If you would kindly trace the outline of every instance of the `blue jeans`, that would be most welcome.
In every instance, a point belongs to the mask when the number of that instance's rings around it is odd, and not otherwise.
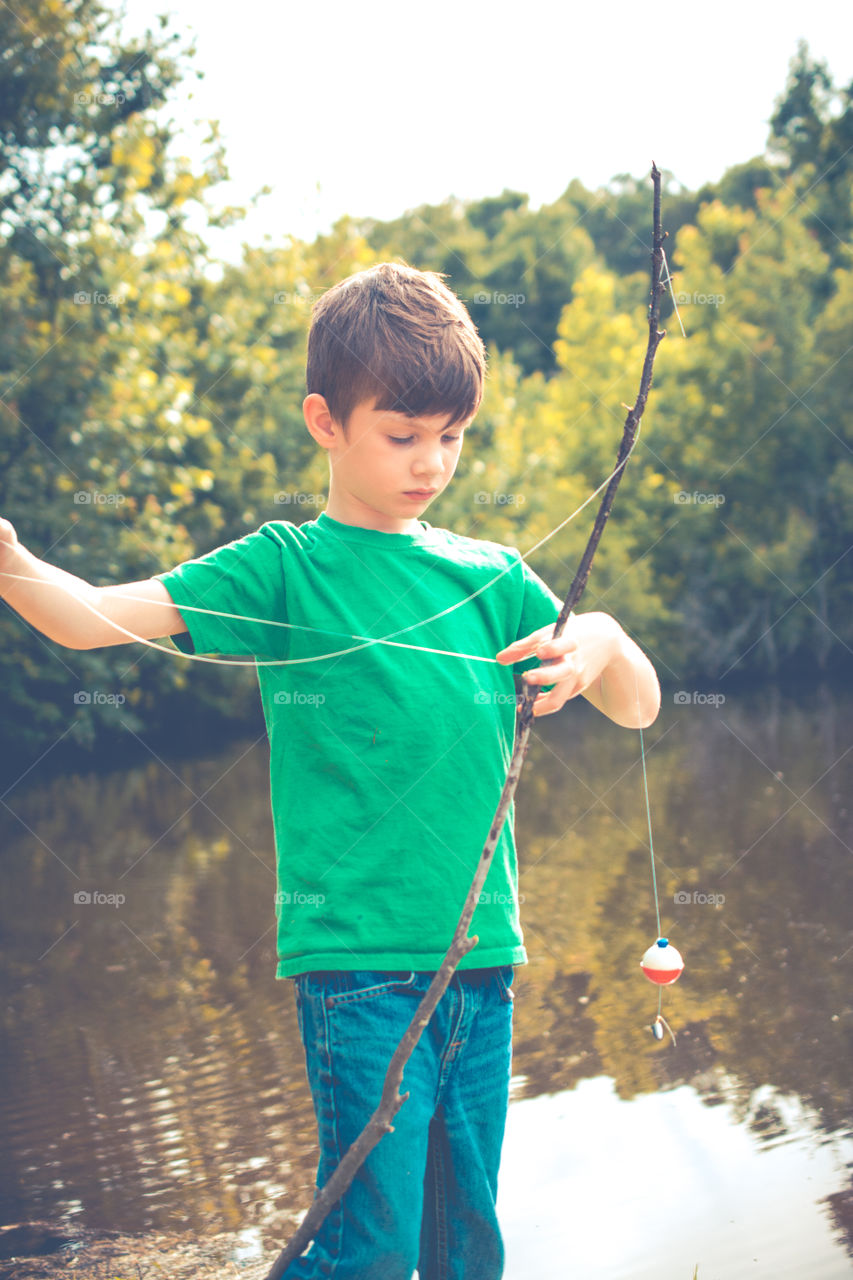
[[[394,1127],[370,1153],[343,1199],[331,1210],[312,1245],[285,1273],[286,1280],[410,1280],[416,1267],[421,1280],[499,1280],[503,1270],[504,1251],[495,1210],[498,1171],[506,1117],[511,1064],[513,966],[457,971],[405,1068],[401,1092],[410,1094],[394,1118]],[[318,1126],[319,1154],[317,1185],[322,1186],[377,1107],[389,1061],[433,975],[426,972],[332,971],[305,973],[294,978],[298,1019]]]

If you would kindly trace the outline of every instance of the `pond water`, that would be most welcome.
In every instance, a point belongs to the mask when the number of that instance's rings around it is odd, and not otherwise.
[[[515,973],[514,1079],[498,1200],[507,1246],[507,1280],[684,1278],[785,1277],[831,1280],[853,1273],[853,945],[850,780],[851,694],[825,688],[793,699],[776,690],[726,693],[725,700],[667,696],[658,722],[644,733],[663,929],[686,957],[682,980],[664,992],[663,1011],[677,1038],[657,1043],[650,1034],[658,993],[641,975],[638,960],[656,935],[638,733],[619,729],[583,703],[538,723],[517,805],[523,923],[530,962]],[[37,1219],[115,1230],[242,1231],[235,1262],[281,1243],[311,1199],[315,1166],[314,1124],[289,982],[274,981],[274,859],[265,738],[262,734],[190,763],[145,750],[133,767],[42,780],[37,765],[2,794],[3,895],[0,1224]]]

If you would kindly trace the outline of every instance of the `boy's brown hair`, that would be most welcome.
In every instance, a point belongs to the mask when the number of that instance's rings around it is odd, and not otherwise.
[[[329,289],[314,305],[308,340],[306,379],[308,394],[317,393],[325,397],[332,418],[346,430],[351,413],[358,405],[375,400],[374,408],[413,416],[452,415],[448,426],[471,419],[481,404],[486,370],[486,350],[465,306],[443,282],[443,273],[419,270],[405,264],[386,262],[356,273]]]

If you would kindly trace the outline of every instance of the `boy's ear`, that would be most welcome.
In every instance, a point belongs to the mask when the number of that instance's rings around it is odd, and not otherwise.
[[[337,437],[336,425],[332,418],[325,398],[317,393],[311,393],[304,398],[303,405],[303,413],[308,430],[317,443],[322,447],[328,449],[336,443]]]

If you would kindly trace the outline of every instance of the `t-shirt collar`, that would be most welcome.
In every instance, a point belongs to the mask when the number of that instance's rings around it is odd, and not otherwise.
[[[319,531],[330,533],[344,541],[373,545],[377,547],[401,547],[418,545],[427,539],[433,527],[427,522],[418,520],[419,531],[412,533],[391,533],[343,523],[331,517],[325,512],[320,512],[314,523]]]

